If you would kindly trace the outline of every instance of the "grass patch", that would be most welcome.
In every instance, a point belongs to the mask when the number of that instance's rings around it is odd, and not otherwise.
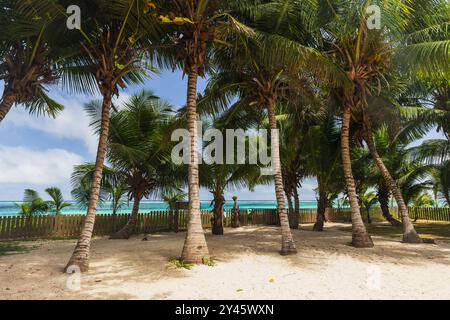
[[[22,252],[27,252],[31,249],[29,247],[21,245],[17,243],[11,242],[0,242],[0,256],[2,256],[8,254]]]
[[[77,237],[53,237],[48,240],[57,241],[73,240],[77,240],[79,238]]]
[[[202,263],[207,266],[211,267],[215,267],[216,266],[216,262],[213,260],[209,258],[204,257],[202,260]]]
[[[421,238],[428,239],[432,239],[444,241],[450,241],[450,222],[431,222],[419,221],[414,223],[414,225]],[[402,234],[402,227],[394,227],[386,223],[375,223],[370,225],[366,225],[367,230],[370,234],[382,236],[399,237],[401,238]],[[348,232],[352,232],[352,226],[338,228],[339,230]]]
[[[184,260],[183,259],[174,257],[169,260],[169,266],[170,266],[177,269],[184,269],[191,270],[193,266],[193,264],[188,263]]]

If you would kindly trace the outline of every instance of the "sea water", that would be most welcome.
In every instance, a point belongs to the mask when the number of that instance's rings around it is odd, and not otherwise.
[[[254,209],[276,209],[276,201],[244,201],[238,201],[239,208],[243,210]],[[154,211],[167,210],[169,205],[161,201],[142,201],[140,205],[140,212],[145,213]],[[19,215],[19,210],[16,204],[18,202],[8,201],[0,201],[0,216],[12,216]],[[62,214],[66,215],[85,214],[86,210],[73,203],[72,206],[63,209]],[[97,207],[97,214],[112,214],[111,204],[110,202],[106,202]],[[119,214],[127,214],[131,213],[133,204],[131,203],[124,204],[118,211]],[[310,208],[317,208],[317,202],[309,200],[310,201],[301,201],[300,206],[305,209]],[[212,210],[211,201],[201,202],[201,210]],[[225,209],[230,209],[234,206],[232,200],[225,203]],[[52,214],[50,211],[48,214]]]

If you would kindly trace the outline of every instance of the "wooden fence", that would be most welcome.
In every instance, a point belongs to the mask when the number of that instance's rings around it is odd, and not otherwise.
[[[35,216],[31,217],[19,216],[0,217],[0,240],[33,239],[44,239],[75,238],[79,236],[84,219],[84,215],[64,215],[48,216]],[[187,227],[187,211],[157,211],[149,213],[139,214],[136,230],[137,234],[171,231],[177,232],[185,231]],[[241,210],[239,216],[241,226],[258,225],[280,225],[276,210],[272,209],[255,209],[253,210]],[[94,231],[94,236],[103,236],[110,235],[124,227],[128,219],[128,215],[97,215]],[[450,221],[450,208],[419,208],[411,210],[411,219],[434,221]],[[329,222],[351,222],[351,212],[347,209],[327,209],[326,215]],[[314,223],[316,219],[316,209],[301,209],[299,219],[300,224]],[[202,211],[202,224],[205,229],[211,228],[212,212]],[[372,221],[384,221],[380,209],[373,209],[370,214]],[[224,227],[230,227],[232,223],[232,213],[230,209],[225,212]],[[391,210],[392,215],[397,216],[397,209]],[[362,218],[366,221],[366,215],[362,209]]]
[[[416,220],[437,221],[450,221],[450,209],[448,208],[414,208],[409,211],[411,212],[410,213],[411,219]]]

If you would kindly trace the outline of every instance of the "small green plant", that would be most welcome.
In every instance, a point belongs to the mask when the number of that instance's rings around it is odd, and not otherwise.
[[[209,258],[205,257],[202,259],[202,263],[207,266],[211,267],[215,267],[216,266],[216,262]]]
[[[177,269],[184,269],[191,270],[193,266],[192,264],[188,263],[184,260],[183,259],[174,257],[169,260],[169,265]]]
[[[0,241],[0,256],[5,255],[11,253],[23,252],[27,252],[29,249],[28,247],[24,246],[15,243],[11,243],[5,242],[7,243],[1,243]]]
[[[244,291],[244,290],[239,288],[239,289],[236,290],[236,292],[239,292],[237,293],[242,292]]]

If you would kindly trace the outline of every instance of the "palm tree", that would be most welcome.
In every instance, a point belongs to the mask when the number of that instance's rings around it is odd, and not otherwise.
[[[366,10],[369,4],[365,2],[361,3],[356,1],[339,2],[335,1],[329,4],[328,9],[334,19],[324,27],[324,42],[330,44],[331,59],[345,71],[352,86],[335,91],[337,102],[341,105],[342,115],[341,148],[344,174],[347,192],[352,210],[353,238],[352,244],[357,247],[373,247],[373,243],[363,223],[359,206],[355,180],[352,171],[352,165],[350,153],[350,128],[352,115],[365,109],[367,105],[367,98],[374,92],[373,87],[377,82],[377,76],[386,70],[390,53],[385,48],[383,33],[376,30],[368,30]],[[401,6],[396,1],[392,1],[393,11],[401,12]],[[341,15],[337,15],[334,5],[338,6]],[[385,11],[385,16],[392,14],[389,9]],[[399,17],[393,17],[395,22],[399,22]]]
[[[172,190],[172,191],[165,195],[163,197],[164,202],[169,206],[170,213],[169,214],[169,228],[177,233],[179,229],[179,210],[185,208],[180,208],[180,203],[184,202],[187,196],[188,196],[187,193],[186,193],[181,190]]]
[[[259,12],[250,24],[257,26],[264,26],[248,43],[246,47],[233,50],[223,50],[215,55],[215,60],[217,71],[211,78],[210,89],[214,93],[211,104],[221,107],[231,99],[238,97],[240,107],[246,108],[251,107],[260,111],[265,111],[271,132],[271,147],[274,170],[275,189],[282,233],[282,254],[290,254],[296,251],[289,225],[284,196],[284,188],[277,125],[276,107],[283,105],[292,110],[301,110],[301,106],[308,105],[314,105],[316,98],[314,88],[310,87],[311,77],[326,77],[333,84],[344,78],[341,71],[331,65],[327,59],[316,50],[302,43],[293,41],[276,33],[268,33],[270,23],[277,21],[273,10],[276,6],[267,8],[263,5],[255,11]],[[284,13],[282,5],[278,14],[281,18]],[[298,103],[305,100],[309,103]]]
[[[414,208],[432,207],[435,206],[435,203],[432,198],[428,193],[421,193],[413,198],[412,200],[412,204]]]
[[[225,199],[224,194],[227,189],[231,190],[237,188],[249,187],[250,191],[260,180],[260,166],[249,164],[238,165],[240,164],[208,164],[204,163],[200,165],[201,185],[209,189],[209,190],[213,196],[213,208],[212,231],[213,235],[223,235],[223,223]]]
[[[433,175],[434,180],[433,185],[437,187],[437,191],[444,200],[446,206],[450,206],[450,161],[445,161],[443,164],[434,166],[435,175]],[[437,205],[437,203],[439,202],[435,201]]]
[[[371,154],[375,161],[382,175],[384,180],[391,190],[399,208],[402,220],[403,230],[403,242],[410,243],[422,243],[422,241],[415,230],[413,225],[409,216],[407,205],[404,199],[400,188],[397,183],[394,179],[386,166],[383,161],[376,148],[375,141],[374,143],[370,121],[366,116],[365,125],[365,131],[366,129],[365,139]]]
[[[275,191],[282,235],[282,244],[281,255],[295,254],[297,251],[290,229],[289,220],[287,215],[280,155],[280,142],[277,129],[276,104],[287,97],[290,88],[286,85],[288,78],[283,72],[283,67],[279,64],[263,63],[262,57],[257,55],[265,51],[262,47],[260,52],[255,52],[249,53],[247,57],[236,57],[233,64],[223,60],[222,70],[218,73],[213,75],[210,84],[210,88],[211,92],[218,91],[217,95],[225,96],[234,94],[240,98],[239,107],[252,107],[261,110],[266,110],[271,134],[271,149],[274,173]]]
[[[420,243],[421,241],[414,229],[407,208],[410,196],[427,187],[428,182],[423,180],[428,174],[429,168],[416,161],[410,159],[411,150],[406,147],[417,137],[415,133],[414,122],[404,124],[399,127],[391,124],[389,127],[384,126],[375,131],[372,130],[371,123],[367,122],[365,126],[366,130],[371,130],[372,134],[366,134],[366,140],[371,154],[376,160],[377,165],[380,169],[381,176],[378,179],[378,190],[379,198],[383,214],[390,223],[395,227],[401,224],[390,215],[387,205],[390,191],[396,200],[399,208],[403,229],[403,242]]]
[[[95,164],[84,164],[82,165],[75,166],[71,176],[71,183],[72,189],[71,193],[72,199],[76,202],[77,206],[83,209],[87,209],[89,205],[89,198],[91,193],[94,170],[95,170]],[[117,178],[115,173],[113,169],[104,165],[99,198],[98,205],[102,205],[111,195],[108,190],[110,185],[113,185]]]
[[[165,201],[171,210],[175,210],[177,207],[178,203],[179,203],[185,200],[187,196],[187,194],[178,190],[178,192],[175,192],[164,195],[163,197],[164,203]]]
[[[301,107],[296,107],[295,111],[287,110],[285,115],[279,116],[280,136],[280,146],[281,162],[284,186],[286,196],[290,213],[290,217],[289,222],[292,229],[299,229],[300,206],[299,193],[298,191],[301,186],[302,180],[308,176],[311,172],[306,163],[306,154],[304,146],[308,138],[306,133],[310,127],[318,123],[323,116],[323,111],[320,107],[305,105],[301,105]]]
[[[349,138],[352,109],[355,109],[359,102],[353,99],[355,80],[354,73],[346,64],[353,55],[344,51],[353,46],[353,40],[355,33],[359,26],[365,24],[367,20],[362,20],[360,14],[366,8],[357,1],[326,1],[318,3],[314,1],[280,1],[265,6],[268,8],[265,21],[271,19],[273,24],[264,24],[267,32],[285,37],[302,46],[310,48],[306,52],[313,52],[322,51],[328,58],[315,54],[315,59],[306,59],[308,68],[313,70],[320,69],[316,74],[326,85],[327,90],[332,97],[337,97],[336,105],[341,108],[342,114],[341,148],[344,176],[348,196],[352,210],[352,244],[356,247],[372,247],[373,243],[365,227],[361,216],[352,169]],[[278,53],[278,47],[274,44],[274,53]],[[322,68],[317,68],[318,64]]]
[[[112,213],[113,215],[117,215],[118,211],[125,205],[128,203],[126,196],[129,193],[128,186],[122,181],[117,182],[119,183],[109,184],[105,187],[108,194],[109,195],[108,200],[111,201]]]
[[[111,128],[108,139],[109,148],[107,157],[111,167],[104,167],[104,172],[101,183],[101,194],[104,199],[114,198],[113,207],[120,205],[124,194],[127,194],[128,201],[133,201],[133,207],[130,217],[126,226],[110,237],[114,239],[127,239],[134,233],[141,200],[153,196],[161,196],[181,187],[184,182],[182,168],[173,166],[170,159],[170,152],[171,144],[164,143],[170,139],[171,130],[175,126],[171,108],[166,102],[162,101],[151,92],[144,90],[131,96],[121,109],[111,115],[110,124]],[[91,164],[77,167],[72,177],[74,190],[71,194],[78,194],[82,201],[86,200],[85,184],[91,189],[95,165]],[[89,110],[93,122],[97,121],[101,108],[101,101],[90,103]]]
[[[20,214],[24,216],[29,217],[47,212],[49,209],[49,203],[43,200],[39,195],[37,191],[30,189],[26,189],[24,193],[24,198],[22,203],[16,205],[20,210]]]
[[[165,142],[170,139],[171,130],[173,126],[174,119],[171,115],[173,109],[165,102],[160,100],[149,91],[142,91],[133,95],[120,111],[111,116],[111,130],[109,136],[109,143],[108,160],[127,186],[130,201],[133,201],[133,209],[126,226],[110,237],[114,239],[127,239],[135,232],[140,203],[143,198],[160,197],[182,187],[184,183],[180,168],[173,165],[170,158],[171,144]]]
[[[223,235],[224,230],[223,225],[225,199],[224,194],[226,190],[248,187],[252,189],[259,183],[265,181],[264,177],[260,177],[260,167],[255,164],[251,164],[246,154],[246,159],[240,159],[239,163],[229,164],[231,163],[215,163],[211,157],[218,157],[219,153],[217,147],[222,148],[228,152],[233,152],[234,157],[235,150],[229,151],[225,139],[220,147],[215,139],[208,143],[205,142],[203,147],[204,153],[204,161],[199,167],[201,185],[209,190],[213,196],[212,202],[213,206],[212,231],[213,235]],[[236,110],[236,106],[232,105],[229,109],[217,115],[209,115],[204,120],[210,124],[204,127],[205,130],[212,129],[220,131],[223,137],[227,135],[226,130],[231,129],[238,129],[247,130],[253,127],[255,120],[250,114],[244,114],[246,110]],[[200,99],[199,109],[202,113],[203,102],[204,100]],[[246,137],[245,145],[249,147],[249,141],[250,137]]]
[[[326,219],[325,214],[326,208],[332,205],[331,201],[333,195],[341,192],[344,188],[342,176],[342,170],[340,160],[340,132],[335,119],[331,116],[327,116],[320,124],[309,127],[304,139],[303,150],[305,157],[306,166],[309,173],[317,179],[318,187],[316,191],[318,199],[317,219],[312,231],[323,232],[324,223]]]
[[[202,77],[206,74],[214,48],[231,44],[225,41],[232,34],[240,34],[244,36],[249,33],[248,29],[236,20],[232,14],[233,9],[243,6],[240,1],[204,0],[175,0],[170,2],[163,0],[155,0],[148,2],[147,12],[160,17],[160,22],[164,29],[165,36],[162,38],[160,54],[157,58],[165,65],[172,68],[177,64],[188,78],[187,93],[187,123],[190,136],[190,159],[188,167],[189,211],[188,230],[181,257],[189,263],[202,263],[209,253],[201,223],[200,209],[199,188],[197,128],[197,86],[198,76]],[[241,37],[235,37],[235,39],[243,39]],[[232,44],[237,45],[237,40]]]
[[[442,63],[441,59],[445,60],[449,58],[448,45],[448,35],[445,37],[450,11],[444,2],[439,1],[435,2],[424,0],[413,1],[410,8],[407,8],[404,15],[394,12],[390,19],[400,21],[406,21],[406,27],[403,31],[400,27],[402,33],[399,42],[403,44],[398,47],[392,39],[397,35],[393,34],[390,38],[394,52],[397,56],[406,59],[399,64],[406,64],[419,74],[433,75],[448,72],[448,63]],[[365,138],[371,153],[384,179],[391,190],[399,208],[402,219],[403,229],[403,242],[412,243],[423,243],[415,230],[409,216],[407,205],[399,187],[376,150],[376,146],[373,140],[372,131],[371,120],[367,113],[363,112],[363,118],[365,133]],[[387,53],[385,43],[381,37],[374,45],[372,49],[366,50],[367,58],[372,59],[375,55],[384,56],[382,65],[388,62],[392,68],[396,66],[391,53]],[[436,15],[435,13],[430,11],[429,5],[438,7],[442,7],[443,11]],[[390,73],[383,71],[384,66],[376,72],[380,72],[386,79]],[[393,3],[401,8],[405,5],[401,2]],[[369,66],[376,70],[373,63],[365,63]],[[431,27],[436,31],[432,33],[427,32]]]
[[[430,175],[430,171],[432,170],[430,166],[425,166],[419,163],[405,161],[399,173],[400,175],[398,181],[399,185],[402,190],[402,196],[408,206],[414,201],[412,200],[418,197],[425,192],[428,193],[429,190],[432,189],[432,185],[433,181],[429,179]]]
[[[366,192],[361,196],[360,197],[360,201],[363,207],[365,208],[367,216],[367,221],[369,224],[372,223],[370,215],[370,210],[377,204],[378,200],[376,195],[375,192],[371,191],[370,192]]]
[[[90,89],[99,91],[102,97],[101,120],[93,124],[99,132],[99,141],[92,184],[87,213],[81,235],[66,268],[77,265],[83,273],[89,269],[89,253],[97,206],[99,199],[103,167],[107,149],[107,143],[109,131],[109,122],[113,96],[118,96],[121,88],[125,88],[128,84],[142,81],[149,68],[143,61],[145,35],[150,33],[153,29],[144,15],[140,2],[136,0],[116,0],[112,1],[96,0],[79,3],[83,13],[83,26],[77,33],[83,53],[67,62],[67,68],[72,70],[72,74],[79,69],[79,73],[74,76],[63,79],[73,88],[80,90],[91,85]]]
[[[361,120],[364,125],[364,136],[375,162],[387,184],[392,191],[400,209],[404,228],[403,238],[404,242],[420,243],[421,242],[409,218],[407,208],[402,198],[400,190],[381,159],[377,153],[373,140],[370,119],[367,114],[367,108],[369,104],[369,97],[379,95],[383,82],[388,83],[395,69],[395,58],[408,56],[410,66],[420,66],[420,56],[430,64],[430,69],[437,70],[445,70],[445,63],[439,62],[447,47],[446,40],[438,43],[418,43],[404,42],[405,28],[409,23],[408,18],[414,17],[416,7],[423,5],[427,1],[412,1],[413,6],[412,10],[404,2],[396,0],[389,0],[379,4],[383,7],[384,27],[380,30],[369,30],[367,22],[368,18],[366,10],[369,5],[374,5],[373,1],[348,1],[344,3],[334,2],[328,6],[329,12],[336,18],[325,26],[323,34],[326,42],[332,45],[331,56],[340,67],[345,70],[352,85],[348,90],[340,90],[338,96],[343,106],[343,160],[348,192],[358,227],[361,245],[369,247],[373,245],[362,224],[362,220],[358,218],[357,197],[354,182],[351,173],[351,162],[347,140],[349,135],[350,121],[352,114]],[[339,6],[337,11],[333,5]]]
[[[47,94],[47,86],[57,83],[60,77],[60,70],[58,70],[58,61],[70,52],[70,40],[60,36],[59,19],[60,15],[59,11],[45,1],[41,5],[46,10],[30,11],[29,4],[22,1],[7,0],[2,2],[0,9],[0,28],[2,32],[0,36],[0,80],[4,80],[4,90],[0,99],[0,122],[2,122],[13,106],[17,104],[23,104],[26,110],[33,114],[43,114],[55,118],[58,113],[64,109],[62,105],[51,99]]]
[[[377,186],[377,197],[379,201],[383,217],[393,226],[396,227],[401,227],[402,223],[398,220],[394,218],[390,212],[389,207],[390,192],[388,187],[385,182],[384,179],[380,179]]]
[[[48,203],[55,212],[56,215],[60,214],[63,209],[72,205],[71,203],[67,202],[64,201],[62,193],[60,189],[55,187],[50,187],[45,190],[46,192],[52,199],[51,201],[48,201]]]
[[[373,132],[373,137],[378,154],[383,158],[383,162],[387,165],[391,174],[397,179],[402,175],[399,173],[403,167],[402,164],[407,161],[406,154],[407,156],[406,145],[408,144],[402,141],[405,135],[400,134],[404,127],[403,125],[399,126],[391,121],[389,125],[384,124],[379,128]],[[389,201],[391,197],[391,190],[383,176],[380,173],[380,171],[371,169],[370,172],[370,183],[375,187],[377,196],[383,216],[393,227],[401,227],[402,223],[393,217],[389,209]],[[371,152],[364,148],[360,156],[363,160],[362,166],[367,167],[367,160],[372,157]],[[394,128],[398,128],[400,130],[395,130]],[[363,180],[367,177],[363,176]]]

